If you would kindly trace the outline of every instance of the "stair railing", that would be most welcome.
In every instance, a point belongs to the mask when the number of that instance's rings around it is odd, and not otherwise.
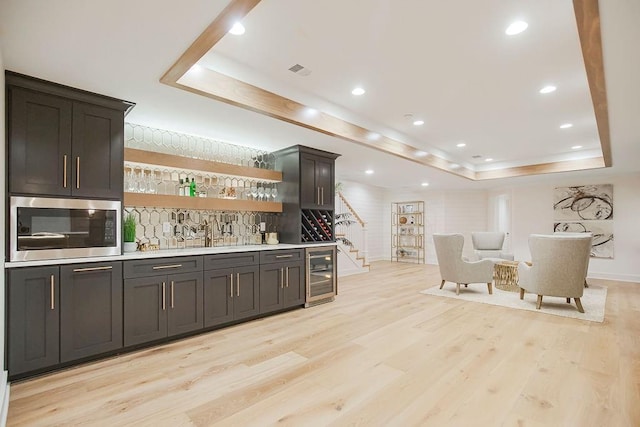
[[[351,249],[359,252],[358,257],[363,259],[363,265],[368,265],[368,257],[367,230],[366,223],[355,210],[345,197],[342,192],[336,192],[336,216],[340,214],[349,214],[347,218],[353,221],[350,225],[337,225],[336,230],[336,235],[338,238],[342,237],[352,243]]]

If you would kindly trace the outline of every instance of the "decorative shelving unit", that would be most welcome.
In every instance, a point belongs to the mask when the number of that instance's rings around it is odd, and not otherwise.
[[[391,220],[392,247],[391,254],[391,260],[398,262],[421,263],[425,263],[424,236],[424,201],[410,201],[408,202],[396,202],[392,203]]]
[[[209,174],[229,176],[241,179],[248,179],[269,182],[282,182],[282,173],[277,171],[223,163],[131,148],[125,148],[125,170],[136,167],[141,169],[168,168],[196,174]],[[124,192],[124,206],[135,206],[230,211],[245,211],[278,213],[282,212],[282,203],[279,202],[218,197],[193,197],[164,194],[155,194]]]

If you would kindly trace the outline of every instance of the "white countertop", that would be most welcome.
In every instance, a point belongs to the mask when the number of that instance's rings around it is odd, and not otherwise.
[[[243,252],[285,249],[290,249],[329,246],[336,246],[336,242],[329,242],[325,243],[294,244],[260,245],[245,245],[213,247],[205,247],[182,249],[174,249],[147,251],[136,251],[114,256],[67,258],[44,260],[35,260],[8,262],[4,264],[5,268],[58,265],[67,264],[117,261],[171,257],[202,255]]]

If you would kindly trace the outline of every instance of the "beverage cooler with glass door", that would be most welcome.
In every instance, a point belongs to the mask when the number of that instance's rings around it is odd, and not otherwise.
[[[310,248],[306,248],[306,300],[305,307],[308,307],[327,302],[333,301],[337,291],[336,262],[336,246],[322,246],[324,247]]]

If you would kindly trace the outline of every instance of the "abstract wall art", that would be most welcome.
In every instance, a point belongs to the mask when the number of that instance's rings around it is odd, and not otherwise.
[[[554,193],[554,232],[568,232],[591,233],[593,237],[591,256],[598,258],[613,258],[614,249],[613,222],[614,209],[613,196],[613,185],[609,184],[562,187],[556,187]]]

